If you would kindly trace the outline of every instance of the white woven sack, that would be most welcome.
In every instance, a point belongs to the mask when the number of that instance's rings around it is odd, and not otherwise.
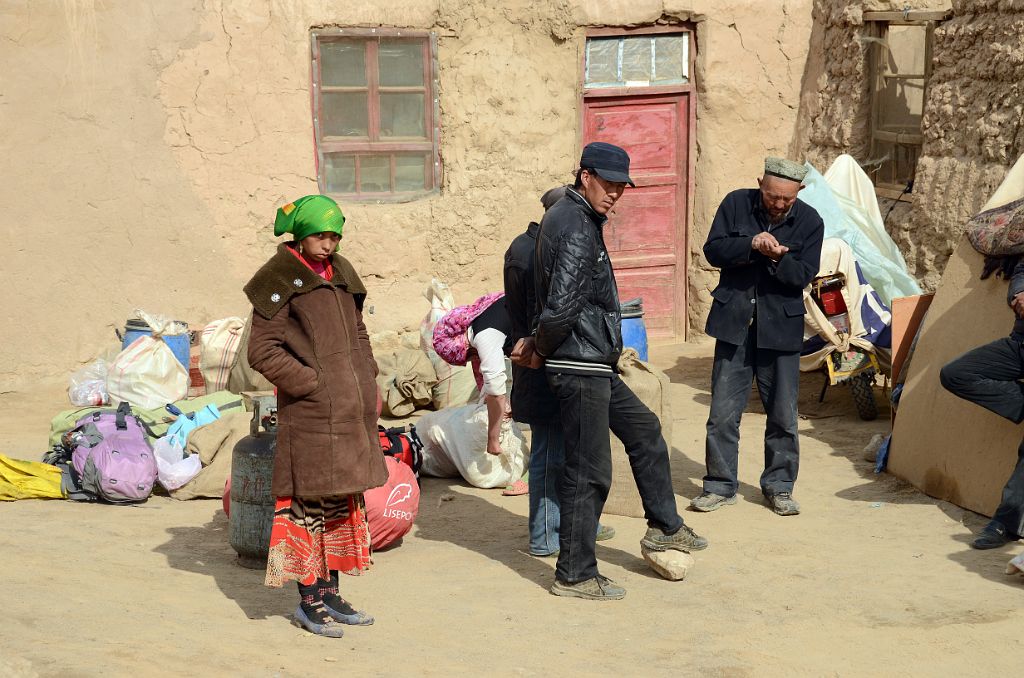
[[[246,321],[237,317],[229,317],[209,323],[203,330],[200,339],[201,350],[199,367],[204,379],[208,393],[224,390],[227,386],[230,373],[240,347]]]
[[[504,487],[523,476],[528,457],[525,439],[517,423],[511,420],[503,421],[500,434],[501,455],[487,454],[487,411],[484,403],[451,408],[424,414],[416,423],[417,431],[424,445],[421,474],[437,477],[454,477],[457,473],[473,486],[480,488]]]
[[[113,403],[127,401],[134,407],[144,409],[158,408],[186,397],[188,390],[188,374],[166,343],[160,337],[142,336],[120,352],[110,365],[106,380],[107,390]]]

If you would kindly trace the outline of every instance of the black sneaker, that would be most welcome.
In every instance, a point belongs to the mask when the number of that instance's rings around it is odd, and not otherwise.
[[[1007,529],[1003,524],[996,520],[991,520],[972,542],[971,546],[976,549],[983,550],[998,548],[1015,539],[1015,536],[1009,534]]]

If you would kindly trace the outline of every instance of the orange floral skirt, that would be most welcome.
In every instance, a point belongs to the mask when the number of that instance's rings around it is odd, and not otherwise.
[[[312,585],[318,578],[328,580],[333,569],[349,575],[358,575],[368,570],[372,562],[369,531],[362,494],[311,499],[288,497],[277,497],[271,535],[265,585],[278,588],[290,580],[295,580],[304,585]]]

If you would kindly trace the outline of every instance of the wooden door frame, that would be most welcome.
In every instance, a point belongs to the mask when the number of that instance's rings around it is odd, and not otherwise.
[[[695,182],[697,89],[694,81],[696,74],[697,33],[695,25],[691,21],[678,24],[629,27],[604,26],[588,28],[585,33],[584,46],[579,61],[579,81],[580,85],[577,145],[577,159],[581,152],[586,123],[586,103],[588,99],[596,99],[653,95],[687,95],[688,102],[687,158],[685,196],[686,201],[682,223],[676,225],[677,235],[680,239],[684,272],[684,277],[675,297],[681,302],[682,317],[673,325],[679,330],[678,339],[686,342],[689,332],[689,310],[688,306],[690,269],[689,226],[693,223]],[[689,83],[682,84],[641,87],[586,88],[586,40],[595,37],[626,37],[644,35],[667,34],[687,33],[689,37],[688,58]]]

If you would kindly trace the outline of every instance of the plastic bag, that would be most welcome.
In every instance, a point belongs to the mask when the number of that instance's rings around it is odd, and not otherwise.
[[[842,239],[851,247],[865,277],[888,307],[893,298],[920,294],[921,290],[916,281],[908,272],[901,253],[884,228],[871,187],[871,198],[866,197],[868,190],[861,187],[864,181],[870,188],[870,181],[852,158],[844,155],[837,159],[824,176],[807,162],[808,173],[804,180],[804,187],[800,192],[800,199],[817,210],[824,222],[824,237]]]
[[[152,336],[141,336],[119,353],[110,366],[106,381],[107,391],[112,401],[128,401],[132,406],[144,409],[153,409],[187,397],[189,380],[187,371],[161,337],[181,334],[187,331],[186,326],[160,316],[152,316],[138,309],[137,315],[152,328]]]
[[[106,386],[106,380],[108,372],[108,364],[106,360],[100,358],[72,373],[69,380],[68,394],[72,404],[78,406],[100,406],[109,403],[109,397]]]
[[[203,467],[198,454],[185,456],[182,447],[176,442],[165,437],[157,439],[153,446],[154,455],[156,459],[158,471],[158,482],[168,491],[178,489],[194,478]]]

